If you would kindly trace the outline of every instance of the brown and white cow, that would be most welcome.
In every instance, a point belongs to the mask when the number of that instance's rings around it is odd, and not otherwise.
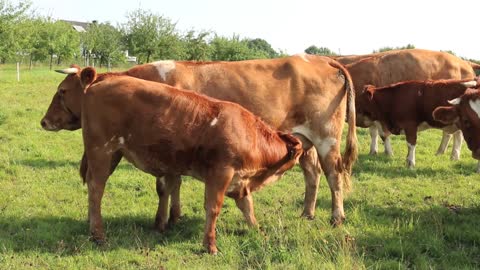
[[[351,75],[358,97],[361,93],[365,85],[374,85],[378,87],[386,86],[391,84],[405,81],[422,80],[455,79],[473,79],[476,75],[472,68],[473,63],[465,61],[449,53],[418,49],[408,49],[406,50],[397,50],[371,54],[360,56],[352,56],[334,57],[340,62],[345,65]],[[369,127],[371,137],[370,154],[376,154],[378,150],[377,146],[378,134],[379,131],[373,123],[364,118],[363,113],[364,109],[357,101],[356,105],[357,117],[357,125],[363,127]],[[454,134],[454,143],[451,158],[454,160],[459,160],[462,137],[460,131]],[[446,151],[451,135],[444,132],[442,140],[436,154],[442,154]],[[393,154],[389,138],[383,136],[385,147],[385,153],[389,155]]]
[[[448,105],[448,100],[455,98],[464,93],[468,87],[476,86],[477,82],[468,80],[439,80],[435,81],[415,81],[403,82],[383,87],[376,88],[370,85],[365,86],[364,91],[357,99],[358,104],[363,107],[363,112],[370,120],[379,122],[385,133],[399,134],[405,132],[408,147],[407,166],[412,169],[415,165],[415,150],[417,138],[417,132],[429,128],[434,128],[441,129],[449,133],[457,132],[458,128],[453,125],[447,125],[433,119],[432,113],[436,107]]]
[[[189,89],[219,99],[237,103],[251,111],[276,129],[293,132],[302,139],[305,154],[300,158],[300,165],[304,172],[306,187],[303,216],[314,217],[315,207],[320,174],[324,171],[331,191],[332,201],[332,224],[341,224],[345,217],[343,205],[343,194],[350,184],[349,173],[357,155],[355,120],[354,92],[351,86],[351,78],[346,69],[339,63],[327,57],[302,54],[278,59],[241,61],[235,62],[207,62],[161,61],[134,67],[122,74],[149,80],[161,82],[185,89]],[[48,130],[68,129],[81,127],[79,119],[81,112],[78,96],[84,91],[80,86],[78,69],[66,71],[69,75],[61,82],[49,108],[41,122],[43,127]],[[341,137],[345,116],[349,125],[345,154],[341,157],[340,150]],[[346,117],[347,109],[351,112]]]
[[[436,108],[433,112],[433,118],[436,120],[448,125],[454,124],[462,130],[464,138],[467,143],[468,147],[472,152],[472,157],[480,161],[480,91],[477,89],[468,89],[463,95],[449,101],[450,106],[443,106]],[[477,167],[477,172],[480,173],[480,162]]]
[[[158,177],[168,174],[173,175],[189,175],[198,179],[205,183],[205,199],[206,221],[204,237],[204,244],[209,253],[217,253],[215,234],[216,221],[221,209],[225,194],[235,199],[238,205],[243,205],[247,195],[280,178],[285,171],[293,167],[303,151],[300,140],[290,135],[275,131],[258,118],[238,104],[222,101],[188,91],[181,90],[164,84],[139,79],[128,76],[105,74],[97,78],[94,68],[86,68],[80,73],[82,84],[87,87],[83,96],[82,111],[83,140],[88,167],[86,177],[88,192],[90,229],[94,240],[102,242],[105,238],[101,215],[101,202],[106,182],[111,171],[111,161],[114,153],[120,151],[127,160],[143,171]],[[165,181],[163,185],[168,186],[176,183]]]

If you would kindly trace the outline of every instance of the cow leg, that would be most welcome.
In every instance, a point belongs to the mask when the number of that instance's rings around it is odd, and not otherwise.
[[[220,213],[221,207],[223,203],[226,190],[232,179],[234,174],[234,169],[228,169],[220,173],[215,174],[210,176],[205,179],[205,203],[204,203],[206,214],[206,222],[205,226],[204,239],[203,243],[205,247],[210,254],[216,255],[218,251],[216,245],[216,234],[215,230],[216,226],[216,221]]]
[[[378,131],[377,127],[373,126],[370,126],[369,129],[371,139],[370,148],[370,155],[376,155],[378,151]]]
[[[345,219],[343,203],[343,166],[341,156],[339,152],[339,144],[337,140],[333,138],[320,139],[318,144],[315,144],[319,157],[321,166],[325,174],[331,191],[332,205],[332,212],[331,225],[336,226],[341,225]]]
[[[451,156],[451,160],[452,160],[456,161],[460,159],[461,145],[462,147],[463,138],[463,134],[460,129],[454,133],[453,134],[453,144]]]
[[[406,141],[407,139],[408,152],[406,162],[406,164],[409,169],[413,169],[415,166],[415,152],[417,136],[417,129],[415,128],[407,128],[405,129]]]
[[[237,206],[242,212],[246,221],[249,226],[254,227],[257,225],[257,221],[254,214],[253,199],[251,193],[249,193],[249,194],[240,199],[235,199],[235,200]]]
[[[442,138],[441,143],[436,153],[436,155],[440,155],[444,154],[447,148],[449,142],[452,136],[452,135],[448,133],[445,131],[443,131],[442,134]]]
[[[385,136],[383,141],[384,141],[385,154],[388,156],[393,156],[393,151],[390,138],[390,134]]]
[[[90,230],[93,241],[99,244],[103,244],[105,240],[105,236],[101,214],[101,202],[108,177],[110,173],[111,156],[104,153],[88,153],[88,166],[86,178],[88,189],[89,216]]]
[[[154,225],[154,229],[161,233],[165,231],[168,223],[168,203],[170,196],[173,190],[177,185],[176,181],[180,176],[171,175],[167,175],[162,177],[157,177],[156,182],[156,188],[159,199],[158,207],[157,211]]]
[[[171,202],[170,213],[168,223],[170,225],[176,224],[180,218],[181,216],[180,190],[182,180],[180,175],[172,175],[171,183],[173,183],[173,188],[171,192]]]
[[[393,149],[391,145],[391,142],[389,136],[392,134],[388,131],[385,131],[382,126],[379,122],[375,122],[375,127],[376,127],[381,138],[384,143],[384,153],[388,156],[393,156]]]
[[[305,182],[305,186],[304,209],[302,215],[303,216],[309,219],[313,219],[314,216],[318,190],[320,180],[320,176],[322,172],[318,157],[317,151],[314,147],[310,147],[310,149],[306,150],[299,159],[300,165],[303,171]]]

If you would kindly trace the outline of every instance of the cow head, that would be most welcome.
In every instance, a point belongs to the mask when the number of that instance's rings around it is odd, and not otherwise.
[[[371,85],[365,85],[362,92],[356,99],[357,126],[364,127],[369,127],[374,125],[374,121],[379,120],[378,117],[382,114],[379,114],[378,110],[374,101],[373,98],[375,91],[375,86]]]
[[[81,97],[83,93],[83,88],[80,79],[80,67],[76,65],[73,65],[69,68],[56,71],[67,75],[63,81],[59,84],[48,109],[45,115],[40,122],[43,128],[48,131],[58,131],[63,129],[68,130],[75,130],[81,128]]]
[[[462,130],[464,138],[467,143],[468,147],[472,152],[473,158],[480,160],[480,90],[468,89],[463,95],[455,99],[448,101],[452,106],[444,106],[436,108],[433,112],[433,118],[436,120],[448,125],[455,124]]]

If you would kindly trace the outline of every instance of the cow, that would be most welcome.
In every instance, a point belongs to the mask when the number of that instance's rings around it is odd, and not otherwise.
[[[438,106],[433,112],[433,118],[437,121],[439,121],[447,125],[455,125],[462,130],[462,132],[468,147],[472,152],[472,157],[480,161],[480,89],[468,89],[464,94],[454,99],[448,101],[450,105],[448,106]],[[480,163],[479,161],[477,168],[477,173],[480,173]]]
[[[408,148],[407,167],[412,168],[415,166],[415,150],[417,138],[417,131],[421,131],[428,128],[434,128],[441,129],[449,133],[457,132],[458,128],[453,125],[447,125],[438,121],[434,120],[432,114],[436,107],[448,105],[447,101],[459,96],[465,92],[467,88],[476,86],[478,82],[469,80],[429,80],[427,81],[411,81],[398,83],[382,87],[377,87],[370,85],[365,86],[363,93],[357,97],[357,101],[363,109],[364,115],[373,121],[378,121],[386,134],[390,133],[395,134],[405,133]]]
[[[105,238],[101,214],[101,202],[106,182],[111,172],[111,162],[114,153],[120,151],[127,160],[140,170],[160,178],[167,174],[174,175],[189,175],[198,179],[205,183],[205,201],[206,221],[203,244],[210,254],[217,254],[215,231],[216,222],[222,206],[225,194],[235,199],[238,205],[242,205],[247,195],[280,178],[284,172],[295,165],[303,151],[300,140],[289,134],[278,132],[274,130],[253,114],[237,104],[215,99],[189,91],[181,90],[168,85],[116,74],[104,74],[98,77],[94,68],[87,67],[81,71],[80,77],[85,93],[82,97],[82,132],[87,165],[86,182],[88,186],[88,193],[90,230],[95,241],[103,242]],[[164,181],[162,185],[168,186],[175,183]]]
[[[349,73],[341,64],[327,57],[302,54],[278,59],[226,62],[159,61],[134,67],[121,74],[164,83],[184,89],[189,89],[219,99],[237,103],[251,111],[276,129],[293,133],[301,139],[305,150],[300,159],[300,165],[304,172],[306,188],[302,215],[308,218],[314,218],[315,207],[320,174],[324,171],[331,191],[332,203],[332,213],[331,224],[340,225],[345,218],[343,203],[344,191],[348,191],[350,186],[350,173],[357,156],[357,143],[355,125],[355,95]],[[73,129],[82,128],[79,119],[81,112],[79,97],[83,91],[79,81],[79,67],[74,67],[61,71],[69,75],[60,83],[46,114],[40,122],[46,130]],[[339,154],[344,118],[349,125],[344,155]],[[119,152],[112,164],[113,169],[122,156]],[[178,194],[178,188],[172,191]],[[254,223],[250,218],[249,224]],[[175,212],[179,213],[178,207]]]
[[[447,52],[441,52],[419,49],[407,49],[405,50],[396,50],[357,56],[341,56],[335,57],[336,60],[345,65],[351,75],[358,97],[361,93],[365,85],[374,85],[378,87],[385,86],[398,82],[416,80],[461,79],[472,79],[476,76],[473,69],[479,66],[471,62],[465,61]],[[369,127],[371,137],[370,154],[374,155],[378,152],[377,143],[379,131],[373,123],[364,118],[363,113],[364,109],[357,101],[356,105],[357,117],[357,125],[363,127]],[[460,150],[462,139],[461,131],[454,134],[454,143],[451,156],[451,160],[458,160],[460,156]],[[444,131],[442,141],[437,151],[437,155],[445,153],[449,141],[452,136]],[[388,136],[383,136],[385,147],[385,153],[391,156],[393,152]]]

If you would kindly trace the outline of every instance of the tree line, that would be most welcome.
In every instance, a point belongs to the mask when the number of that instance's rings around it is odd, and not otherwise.
[[[146,10],[138,9],[127,13],[125,22],[115,26],[107,22],[93,22],[82,32],[76,31],[70,23],[38,15],[32,8],[31,0],[19,0],[15,4],[7,0],[0,0],[0,63],[9,63],[16,62],[27,65],[31,68],[34,63],[47,63],[51,66],[74,62],[86,65],[111,65],[126,62],[126,51],[132,56],[136,56],[136,63],[145,63],[160,59],[212,61],[221,60],[228,61],[252,59],[273,58],[286,55],[283,51],[274,49],[266,40],[259,38],[242,38],[236,34],[229,37],[219,35],[212,31],[181,30],[168,18]],[[305,53],[325,55],[337,55],[333,51],[327,48],[313,45],[305,49]],[[415,48],[410,43],[406,46],[394,48],[385,47],[373,52],[383,51],[402,48]]]

